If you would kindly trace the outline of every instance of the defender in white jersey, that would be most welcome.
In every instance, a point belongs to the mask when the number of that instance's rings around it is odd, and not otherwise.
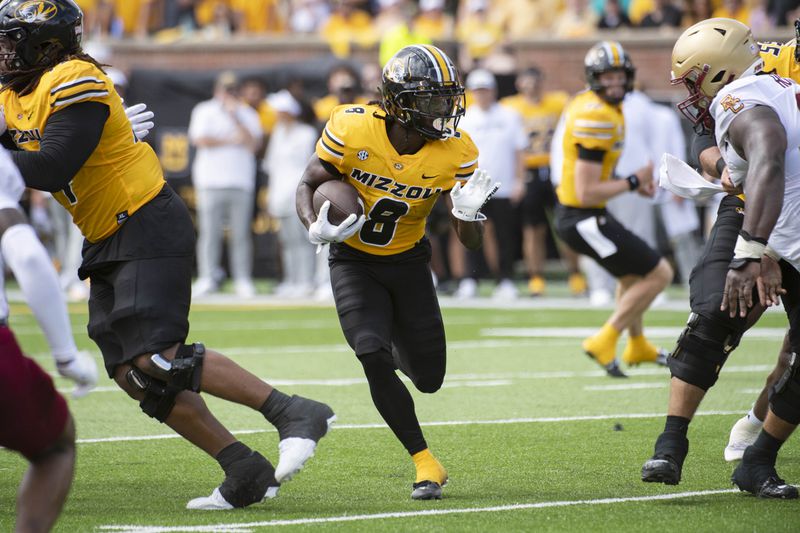
[[[77,397],[85,395],[97,383],[97,370],[95,362],[88,353],[78,351],[72,334],[66,305],[55,270],[46,251],[20,208],[19,203],[25,188],[21,175],[5,149],[0,148],[0,272],[3,260],[10,267],[28,303],[45,335],[59,373],[75,382],[76,386],[73,394]],[[0,326],[7,322],[9,308],[4,289],[4,280],[0,275]]]
[[[715,131],[716,140],[733,180],[742,185],[747,196],[747,207],[727,275],[721,306],[732,317],[746,317],[756,301],[765,306],[779,303],[781,295],[790,323],[789,340],[793,353],[800,351],[800,251],[790,238],[800,230],[797,214],[800,207],[800,160],[796,148],[800,142],[800,117],[796,97],[800,89],[790,80],[771,74],[761,74],[763,63],[749,28],[731,19],[708,19],[686,30],[672,50],[673,83],[686,86],[690,96],[678,106],[696,125]],[[731,480],[741,489],[766,498],[798,498],[798,489],[781,480],[774,469],[778,450],[800,421],[800,376],[797,371],[800,364],[795,356],[784,376],[773,386],[770,396],[770,409],[761,431],[753,445],[747,448]],[[685,430],[670,429],[670,420],[685,426],[689,420],[668,416],[667,426],[656,444],[656,454],[643,466],[643,480],[668,482],[680,480],[680,467],[688,449]],[[670,403],[681,397],[695,396],[697,405],[705,392],[679,376],[694,377],[706,368],[695,359],[674,352],[670,364],[673,374]],[[769,268],[772,261],[761,258],[765,255],[779,262],[780,274]]]

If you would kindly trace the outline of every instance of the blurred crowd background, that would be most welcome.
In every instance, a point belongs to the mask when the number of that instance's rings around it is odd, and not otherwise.
[[[294,212],[294,190],[321,130],[335,105],[351,103],[365,104],[380,99],[381,66],[398,48],[413,43],[434,43],[457,61],[464,81],[479,70],[466,94],[471,135],[483,138],[482,157],[500,158],[493,151],[509,148],[528,163],[528,185],[550,165],[550,142],[564,104],[584,84],[582,56],[597,39],[620,39],[637,66],[637,90],[623,104],[628,125],[620,175],[651,161],[657,175],[660,156],[666,151],[685,159],[688,125],[679,119],[673,104],[683,96],[669,87],[669,52],[681,29],[710,16],[733,17],[753,27],[756,36],[788,41],[795,37],[788,25],[797,17],[800,0],[119,0],[76,0],[85,12],[85,50],[109,66],[108,73],[128,103],[145,102],[156,114],[156,126],[147,140],[159,155],[165,175],[195,215],[199,234],[197,295],[228,291],[247,299],[257,294],[331,299],[325,254],[316,254]],[[548,218],[530,217],[528,198],[514,189],[513,176],[497,176],[506,185],[500,199],[510,202],[514,216],[504,218],[499,238],[489,237],[485,254],[464,254],[451,235],[445,206],[440,204],[429,220],[429,234],[434,246],[433,272],[442,292],[466,298],[492,294],[503,299],[545,294],[590,296],[592,304],[610,301],[614,282],[584,259],[579,262],[553,239]],[[609,204],[613,213],[674,262],[677,283],[685,283],[716,209],[716,204],[696,205],[661,192],[651,202],[631,193]],[[46,196],[34,195],[29,199],[32,218],[61,269],[64,287],[74,300],[86,298],[86,286],[74,275],[80,260],[80,237]],[[492,118],[502,115],[497,106],[519,116],[524,132],[524,149],[492,135]]]

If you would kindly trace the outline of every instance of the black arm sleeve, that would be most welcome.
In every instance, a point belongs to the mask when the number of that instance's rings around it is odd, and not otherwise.
[[[708,148],[716,146],[716,141],[715,136],[711,133],[705,133],[701,134],[693,133],[691,141],[691,159],[690,163],[696,166],[699,166],[699,160],[700,154]]]
[[[64,189],[98,146],[107,119],[110,113],[108,106],[98,102],[83,102],[68,107],[51,115],[47,122],[40,143],[40,151],[21,151],[11,152],[11,157],[18,167],[27,186],[36,189],[53,192]]]
[[[591,161],[594,162],[602,162],[606,152],[605,150],[589,149],[585,148],[581,145],[577,145],[578,147],[578,159]]]
[[[7,129],[0,137],[0,145],[6,149],[11,151],[15,151],[20,150],[14,143],[10,133]]]

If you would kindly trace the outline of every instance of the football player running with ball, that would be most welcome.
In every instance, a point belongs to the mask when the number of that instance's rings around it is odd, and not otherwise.
[[[413,45],[402,48],[384,65],[380,105],[343,105],[334,109],[298,188],[296,200],[298,213],[313,243],[331,243],[329,261],[336,307],[344,335],[364,368],[375,407],[412,457],[416,470],[412,499],[439,499],[449,475],[429,449],[415,413],[413,398],[395,371],[403,372],[420,392],[435,393],[441,386],[445,375],[446,357],[445,332],[429,265],[432,250],[424,234],[426,219],[438,198],[443,195],[452,202],[451,221],[460,241],[470,250],[481,247],[484,215],[479,210],[497,189],[488,174],[476,168],[479,152],[468,135],[456,128],[464,112],[464,89],[452,60],[439,49],[429,45]],[[344,180],[356,187],[365,205],[365,217],[352,215],[337,227],[314,212],[312,199],[316,187],[329,180]],[[319,213],[328,212],[324,203]]]
[[[281,393],[225,357],[197,343],[186,344],[195,234],[186,206],[164,180],[157,156],[147,144],[138,141],[119,96],[99,64],[81,50],[82,12],[72,0],[11,0],[0,3],[0,105],[7,123],[0,138],[29,187],[50,192],[69,211],[85,238],[80,278],[91,278],[88,334],[100,348],[108,374],[150,416],[164,423],[218,461],[226,475],[222,484],[209,496],[191,500],[190,509],[227,509],[243,507],[275,495],[280,482],[290,479],[304,465],[335,416],[326,404]],[[275,469],[268,460],[239,441],[208,411],[200,391],[259,410],[280,432],[280,461]]]

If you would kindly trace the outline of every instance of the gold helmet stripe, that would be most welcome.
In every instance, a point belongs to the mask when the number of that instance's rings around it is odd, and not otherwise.
[[[621,59],[622,55],[621,48],[616,42],[607,42],[606,44],[610,53],[609,56],[612,60],[612,66],[620,66],[622,62]]]
[[[440,77],[438,81],[445,82],[454,81],[455,78],[453,70],[452,64],[440,49],[431,45],[423,45],[419,47],[426,51],[433,60],[438,68],[438,73],[440,73]]]

